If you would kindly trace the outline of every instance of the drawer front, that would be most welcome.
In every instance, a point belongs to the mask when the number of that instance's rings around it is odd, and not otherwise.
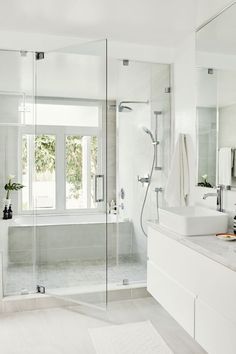
[[[196,301],[195,326],[195,338],[198,343],[210,354],[236,354],[236,325],[232,322],[210,307],[205,303],[198,298]]]
[[[185,287],[189,289],[194,293],[196,293],[196,282],[192,280],[193,274],[197,266],[198,254],[180,243],[176,240],[169,237],[164,234],[157,231],[149,227],[148,240],[148,259],[166,272],[171,277],[175,279]]]
[[[225,316],[236,324],[236,273],[228,268],[200,253],[161,233],[154,229],[149,228],[148,241],[148,259],[156,265],[177,282],[181,284],[192,293],[198,295],[201,299],[207,303],[218,312]]]
[[[187,290],[171,278],[160,269],[156,266],[150,261],[148,261],[147,278],[147,289],[151,294],[170,314],[191,336],[194,336],[194,305],[195,299],[194,295]]]

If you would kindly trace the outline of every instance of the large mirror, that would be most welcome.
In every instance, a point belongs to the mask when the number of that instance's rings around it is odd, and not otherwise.
[[[235,24],[236,12],[236,4],[229,7],[215,18],[197,31],[196,39],[197,55],[196,81],[197,89],[197,117],[196,121],[197,137],[197,185],[205,187],[212,187],[218,184],[222,184],[229,189],[236,186],[236,28]]]

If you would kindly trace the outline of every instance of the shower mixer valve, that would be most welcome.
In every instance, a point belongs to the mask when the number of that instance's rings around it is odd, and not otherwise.
[[[150,183],[150,176],[149,175],[146,177],[141,177],[137,176],[138,182],[142,183],[142,186],[144,186],[144,183],[148,183],[146,184]]]

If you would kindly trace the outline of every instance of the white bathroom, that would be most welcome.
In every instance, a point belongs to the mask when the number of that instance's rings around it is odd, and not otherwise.
[[[75,354],[165,354],[236,354],[236,308],[236,146],[235,129],[236,95],[235,36],[236,2],[206,0],[150,1],[143,3],[129,1],[125,4],[105,0],[42,2],[14,1],[0,4],[0,198],[2,209],[0,224],[0,353],[5,354]]]

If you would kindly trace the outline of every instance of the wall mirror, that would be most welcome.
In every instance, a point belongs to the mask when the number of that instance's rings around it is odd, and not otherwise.
[[[235,23],[236,13],[236,4],[233,4],[212,19],[201,28],[198,29],[196,35],[196,61],[197,65],[196,72],[197,99],[196,120],[197,146],[197,174],[196,178],[198,186],[207,187],[212,187],[218,184],[222,184],[229,189],[236,186],[236,27]]]

